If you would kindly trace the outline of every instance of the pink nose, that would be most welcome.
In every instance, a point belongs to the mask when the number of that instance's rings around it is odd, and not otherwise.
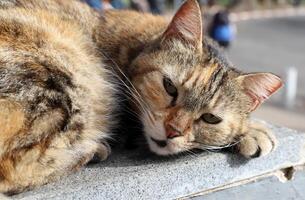
[[[167,138],[171,139],[172,138],[177,137],[182,135],[181,131],[180,131],[176,128],[171,125],[167,125],[166,128],[166,134]]]

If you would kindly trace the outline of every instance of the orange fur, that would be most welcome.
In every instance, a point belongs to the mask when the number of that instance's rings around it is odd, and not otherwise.
[[[151,150],[160,155],[169,155],[194,148],[207,149],[220,149],[237,143],[239,153],[247,157],[265,155],[273,149],[275,143],[272,134],[267,129],[249,121],[250,108],[253,104],[253,96],[268,97],[278,88],[280,79],[270,79],[271,75],[243,77],[242,73],[234,69],[222,56],[221,52],[215,44],[203,35],[201,13],[196,0],[187,0],[169,24],[163,17],[128,11],[106,11],[103,16],[78,1],[70,0],[15,0],[4,5],[0,10],[0,109],[4,110],[0,114],[0,192],[11,194],[23,191],[55,180],[78,169],[89,161],[96,152],[104,160],[110,152],[106,139],[110,136],[110,128],[113,124],[112,115],[117,104],[115,99],[116,89],[114,78],[120,79],[126,87],[127,92],[144,127],[143,131]],[[219,123],[209,123],[204,119],[205,113],[222,119]],[[164,84],[164,80],[170,80],[175,93],[170,93]],[[253,85],[251,97],[243,84],[250,81]],[[176,137],[168,138],[168,131],[180,133]]]
[[[0,192],[11,194],[20,192],[55,180],[78,169],[85,164],[98,152],[102,158],[106,158],[110,152],[104,144],[110,135],[110,128],[115,120],[111,120],[115,103],[115,88],[111,79],[109,70],[105,68],[90,34],[99,19],[98,15],[90,10],[90,8],[76,1],[71,1],[66,4],[62,1],[16,1],[16,4],[0,9],[0,64],[0,110]],[[91,26],[86,26],[88,21],[92,20]],[[75,12],[80,7],[79,14]],[[60,12],[62,8],[66,12]],[[79,16],[87,16],[80,19]]]

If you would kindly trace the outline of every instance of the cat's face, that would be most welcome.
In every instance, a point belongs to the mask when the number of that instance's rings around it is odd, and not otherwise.
[[[182,6],[161,38],[154,44],[143,51],[134,61],[132,65],[133,83],[141,97],[138,107],[144,129],[144,133],[151,150],[160,155],[169,155],[195,148],[206,149],[218,149],[234,143],[247,131],[248,114],[281,86],[281,81],[277,76],[267,73],[260,73],[243,75],[231,68],[227,62],[221,57],[212,43],[207,40],[202,41],[201,14],[196,1],[189,0]]]

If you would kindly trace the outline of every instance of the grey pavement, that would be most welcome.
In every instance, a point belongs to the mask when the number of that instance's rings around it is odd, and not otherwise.
[[[298,97],[295,108],[289,110],[284,108],[284,88],[283,88],[254,113],[254,116],[265,120],[272,123],[303,131],[305,131],[305,16],[297,16],[293,17],[289,17],[262,19],[243,21],[237,22],[237,37],[227,54],[229,58],[237,68],[241,69],[246,72],[261,71],[268,71],[281,75],[285,82],[285,72],[289,66],[294,66],[299,70],[298,93]]]
[[[305,200],[305,171],[297,172],[295,178],[292,180],[284,183],[279,181],[277,177],[270,177],[266,179],[259,180],[253,183],[247,184],[232,188],[228,190],[224,190],[214,193],[199,197],[192,198],[195,200],[252,200],[256,200],[260,199],[265,200]]]
[[[264,105],[259,108],[253,113],[253,117],[257,118],[262,119],[271,123],[274,124],[283,126],[298,130],[304,132],[305,132],[305,114],[299,113],[282,108],[277,106],[273,106],[269,104],[265,105]]]
[[[229,51],[229,58],[238,68],[248,72],[255,71],[270,71],[285,77],[285,70],[290,66],[295,66],[299,71],[300,78],[299,81],[299,93],[303,95],[305,94],[305,17],[300,16],[296,17],[288,17],[269,19],[262,19],[237,22],[237,36],[236,40]]]
[[[79,172],[63,179],[61,181],[47,185],[32,191],[24,193],[14,197],[14,199],[30,200],[37,199],[63,199],[67,200],[72,199],[157,199],[171,199],[188,196],[193,194],[207,191],[216,188],[220,188],[235,183],[271,173],[280,169],[302,164],[305,162],[305,135],[286,128],[271,126],[279,140],[279,147],[273,152],[265,157],[249,160],[245,159],[238,155],[234,155],[229,153],[213,153],[205,152],[169,158],[157,157],[140,150],[129,152],[122,150],[116,152],[105,162],[98,164],[88,166]]]

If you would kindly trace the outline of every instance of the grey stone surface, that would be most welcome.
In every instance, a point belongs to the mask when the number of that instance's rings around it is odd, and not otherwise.
[[[305,135],[286,128],[276,127],[271,127],[274,131],[279,141],[279,146],[276,151],[265,157],[249,160],[244,159],[237,155],[233,155],[228,153],[214,153],[204,152],[192,155],[184,155],[168,158],[159,157],[136,150],[132,152],[116,152],[105,162],[99,164],[87,166],[79,172],[63,179],[61,181],[44,186],[36,190],[24,193],[13,198],[16,199],[30,200],[35,199],[63,199],[67,200],[72,199],[172,199],[203,191],[253,177],[287,167],[304,163],[305,155],[304,157]]]
[[[264,179],[251,183],[228,189],[202,196],[192,198],[192,200],[240,200],[238,199],[246,200],[256,200],[260,199],[265,200],[263,199],[272,200],[305,200],[305,171],[301,171],[296,173],[296,175],[294,179],[288,182],[283,183],[279,181],[276,177],[271,177]]]
[[[293,66],[297,68],[299,73],[298,89],[297,94],[304,97],[305,93],[305,59],[304,55],[305,47],[305,42],[304,38],[305,30],[305,16],[295,16],[293,17],[271,18],[270,19],[242,21],[237,23],[237,34],[236,41],[234,41],[228,53],[230,59],[238,68],[247,72],[265,71],[272,72],[285,78],[287,68]],[[280,93],[285,91],[281,90],[277,95],[275,99],[273,96],[272,100],[284,101],[282,100]],[[304,109],[304,100],[301,104]]]

